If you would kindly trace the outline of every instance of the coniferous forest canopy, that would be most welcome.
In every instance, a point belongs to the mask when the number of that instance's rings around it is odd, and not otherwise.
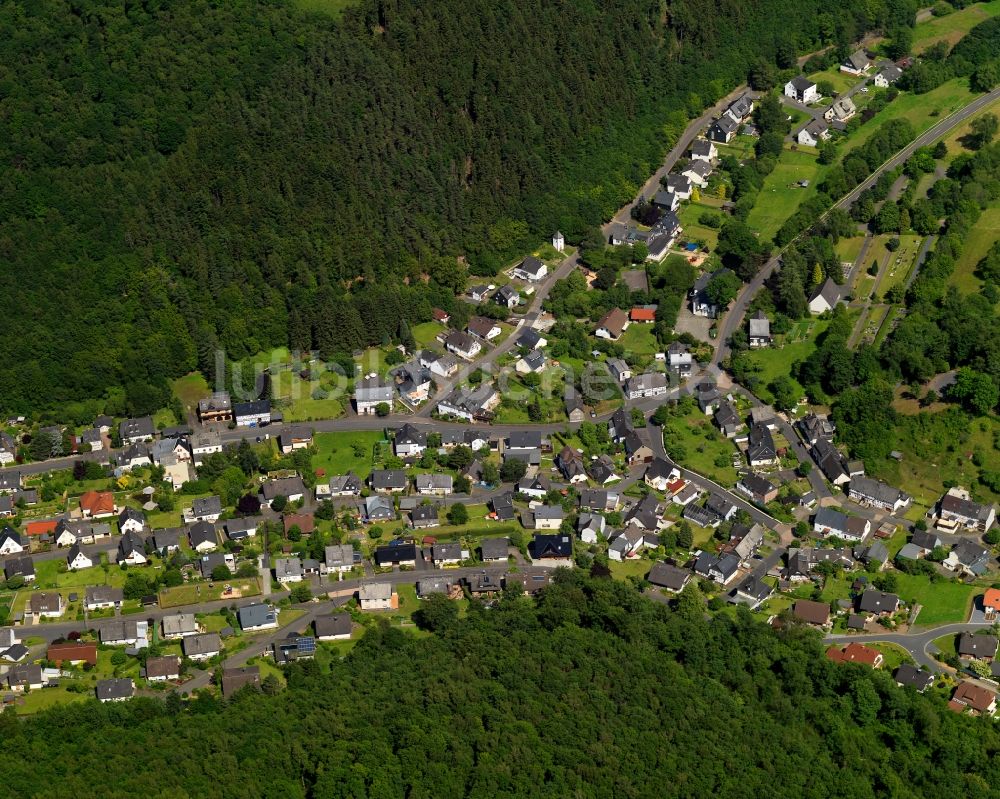
[[[10,796],[221,797],[490,797],[803,797],[859,799],[876,796],[973,799],[997,795],[1000,737],[992,720],[952,714],[941,697],[898,688],[888,673],[827,661],[816,633],[794,628],[778,635],[745,612],[706,621],[702,597],[688,588],[673,611],[640,596],[632,587],[564,572],[538,601],[507,598],[488,611],[475,602],[464,620],[443,597],[424,620],[436,633],[421,639],[387,626],[370,631],[347,657],[324,674],[314,660],[287,667],[288,689],[269,697],[249,688],[227,703],[204,695],[188,704],[140,698],[116,707],[92,702],[64,707],[21,722],[10,713],[0,716],[4,746],[4,784]]]
[[[796,54],[912,22],[914,3],[904,0],[853,0],[832,5],[814,0],[697,0],[596,2],[523,0],[364,1],[337,21],[266,0],[0,3],[0,263],[5,279],[0,301],[7,332],[0,339],[0,395],[5,410],[27,412],[74,407],[88,420],[97,406],[112,412],[144,413],[167,403],[167,380],[196,368],[211,373],[216,348],[239,360],[267,347],[319,348],[326,356],[393,339],[402,320],[424,321],[434,306],[450,308],[469,271],[487,276],[558,226],[573,240],[611,214],[653,170],[682,122],[738,85],[761,59],[790,67]]]

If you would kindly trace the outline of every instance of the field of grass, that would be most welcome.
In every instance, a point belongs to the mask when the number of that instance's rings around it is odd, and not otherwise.
[[[637,558],[622,562],[610,561],[608,564],[613,579],[623,581],[630,577],[645,578],[649,571],[652,565],[651,561],[644,558]]]
[[[187,411],[193,411],[199,399],[209,396],[211,390],[205,378],[200,373],[194,372],[171,382],[172,393],[180,401]]]
[[[650,355],[662,349],[658,343],[653,332],[654,325],[648,324],[631,324],[617,342],[622,345],[627,353],[641,355]]]
[[[949,282],[953,284],[964,293],[974,293],[980,290],[982,282],[974,273],[978,264],[994,243],[1000,239],[1000,206],[993,206],[983,211],[978,221],[969,232],[964,241],[964,246]]]
[[[365,478],[370,473],[373,463],[373,450],[376,444],[384,439],[383,433],[376,431],[360,431],[354,432],[319,433],[315,436],[314,445],[317,451],[312,460],[312,464],[315,469],[323,469],[328,476],[352,471],[360,477]],[[355,453],[355,446],[360,454]]]
[[[842,262],[848,262],[853,263],[859,255],[864,242],[865,237],[860,235],[849,238],[841,238],[834,249]]]
[[[892,672],[903,663],[912,663],[913,659],[905,649],[897,644],[889,643],[876,643],[869,645],[883,654],[883,662],[881,668],[886,671]]]
[[[822,81],[826,81],[832,84],[836,95],[847,91],[858,82],[860,78],[841,72],[838,65],[829,68],[823,71],[814,73],[808,76],[810,80],[817,84]]]
[[[422,349],[430,348],[436,345],[436,337],[447,329],[444,325],[434,321],[430,321],[413,326],[411,330],[414,340],[417,346]]]
[[[711,418],[697,411],[686,417],[672,417],[666,426],[677,435],[685,450],[685,457],[679,461],[682,465],[709,477],[724,486],[732,486],[737,481],[737,473],[732,464],[732,454],[736,451],[732,442],[720,433],[712,423]],[[725,465],[720,467],[715,465],[716,458],[725,459]]]
[[[272,379],[273,396],[283,413],[286,421],[294,422],[339,417],[344,411],[346,385],[343,378],[332,373],[310,380],[304,380],[293,370],[281,370]],[[328,392],[334,396],[328,398],[313,398],[313,392]]]
[[[972,598],[982,590],[974,586],[956,582],[943,582],[932,583],[927,577],[897,573],[899,597],[908,603],[916,602],[923,606],[915,622],[921,626],[963,621],[967,620]]]
[[[717,208],[701,203],[691,203],[681,205],[678,215],[683,229],[683,239],[688,240],[704,241],[709,251],[714,251],[718,242],[718,230],[699,223],[698,219],[702,214],[709,213],[719,216],[720,214]]]
[[[759,368],[760,387],[755,390],[757,394],[769,402],[772,398],[766,386],[778,376],[789,376],[800,391],[805,392],[791,374],[793,364],[808,357],[816,348],[816,341],[829,325],[829,320],[810,320],[799,323],[786,337],[782,345],[755,350],[750,353],[749,357]]]
[[[974,27],[978,24],[1000,13],[1000,0],[993,0],[992,2],[971,4],[965,8],[942,17],[934,17],[915,26],[912,51],[917,55],[942,40],[952,46]]]
[[[36,572],[36,578],[35,585],[36,589],[69,588],[82,588],[88,586],[106,585],[119,586],[124,585],[126,573],[116,565],[111,566],[106,573],[102,567],[98,565],[89,568],[76,571],[60,571],[60,567],[65,565],[63,559],[57,560],[37,560],[35,564]]]
[[[235,578],[227,581],[215,581],[213,587],[209,587],[209,582],[195,583],[162,589],[159,594],[160,607],[165,608],[213,601],[221,599],[225,585],[231,585],[234,590],[233,598],[255,596],[261,593],[259,578],[253,578],[243,579]]]
[[[967,104],[977,96],[970,91],[967,78],[955,78],[944,83],[932,91],[919,95],[903,92],[884,109],[858,128],[844,143],[840,148],[841,156],[862,145],[886,122],[892,119],[906,118],[913,124],[915,131],[919,134]]]
[[[69,703],[78,703],[94,698],[93,691],[82,693],[70,691],[64,686],[56,686],[28,692],[22,696],[14,706],[17,714],[22,715],[29,715],[58,706],[62,706]]]
[[[951,634],[934,639],[932,643],[941,652],[935,657],[939,660],[943,660],[951,656],[957,656],[957,635]]]
[[[805,200],[815,194],[817,185],[825,173],[826,168],[818,164],[814,154],[800,150],[796,151],[786,149],[780,157],[774,170],[765,180],[755,205],[748,217],[747,224],[765,240],[771,239],[784,222],[794,213]],[[808,188],[799,188],[796,182],[807,179],[810,183]]]

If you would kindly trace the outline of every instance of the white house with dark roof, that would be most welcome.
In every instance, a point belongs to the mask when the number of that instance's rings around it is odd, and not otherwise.
[[[690,150],[690,156],[692,160],[700,160],[712,163],[718,156],[718,152],[713,142],[707,139],[696,139],[692,144]]]
[[[864,505],[874,507],[894,513],[907,507],[912,499],[909,495],[876,479],[861,476],[851,477],[848,494],[851,500]]]
[[[512,277],[529,282],[537,282],[543,280],[548,273],[548,268],[541,260],[533,256],[529,256],[512,270]]]
[[[820,101],[820,96],[816,84],[807,78],[801,75],[795,77],[786,83],[784,87],[784,95],[801,103],[806,105]]]
[[[650,398],[665,395],[668,389],[667,376],[661,372],[652,372],[632,377],[626,381],[625,390],[627,398],[631,400],[645,398]]]
[[[936,526],[944,532],[953,533],[963,529],[986,533],[994,523],[996,518],[995,507],[991,505],[983,504],[972,501],[968,492],[959,487],[953,487],[942,497],[938,504]]]
[[[723,115],[717,120],[710,125],[706,134],[709,140],[720,143],[729,143],[737,134],[740,123],[727,113]]]
[[[813,119],[800,129],[796,137],[798,143],[804,146],[817,147],[821,142],[830,139],[830,134],[829,127],[824,120],[817,119]]]
[[[897,82],[902,75],[902,70],[896,65],[892,64],[888,64],[878,71],[872,81],[875,86],[881,88],[885,88]]]
[[[839,67],[839,71],[855,76],[860,76],[866,73],[871,65],[871,61],[864,49],[859,49],[850,55]]]
[[[471,360],[475,358],[481,350],[482,346],[476,338],[470,334],[459,331],[453,331],[445,340],[445,346],[448,351],[466,360]]]
[[[384,403],[391,407],[393,396],[393,387],[377,376],[356,381],[355,386],[355,402],[357,413],[361,415],[372,415],[376,413],[377,406]]]
[[[824,312],[832,310],[836,305],[842,301],[841,294],[841,287],[828,277],[820,287],[814,292],[809,301],[808,305],[809,309],[812,314],[820,314]]]

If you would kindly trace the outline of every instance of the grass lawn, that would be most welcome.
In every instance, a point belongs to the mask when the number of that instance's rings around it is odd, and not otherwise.
[[[1000,206],[993,206],[983,211],[978,221],[969,232],[964,241],[964,246],[949,281],[956,286],[964,293],[974,293],[980,290],[982,282],[974,273],[976,267],[994,243],[1000,239]]]
[[[951,656],[957,655],[957,640],[958,636],[955,634],[950,634],[934,639],[932,643],[941,652],[935,657],[939,660],[943,660]]]
[[[182,404],[186,411],[194,411],[197,405],[198,400],[208,396],[212,392],[204,376],[197,372],[193,372],[185,376],[172,381],[171,386],[172,393]]]
[[[79,703],[94,698],[93,691],[82,693],[70,691],[64,685],[26,692],[14,707],[18,715],[28,715],[69,703]]]
[[[198,622],[203,627],[205,632],[218,632],[230,625],[227,618],[219,614],[206,614],[198,616]]]
[[[384,439],[383,433],[376,431],[320,433],[315,436],[316,453],[312,459],[313,469],[324,469],[327,476],[342,474],[351,471],[364,479],[370,473],[373,463],[373,454],[376,444]]]
[[[909,604],[915,601],[922,606],[915,623],[919,625],[930,625],[954,622],[963,622],[967,619],[972,598],[982,590],[974,586],[956,582],[944,581],[932,583],[927,577],[897,573],[899,596]]]
[[[932,91],[919,95],[903,92],[884,109],[850,135],[841,147],[841,157],[864,143],[886,122],[892,119],[905,118],[909,120],[918,134],[926,130],[973,100],[977,95],[972,93],[968,87],[968,78],[955,78],[944,83]]]
[[[160,607],[165,608],[223,599],[222,593],[226,585],[231,585],[235,591],[230,598],[254,596],[261,594],[259,578],[251,578],[243,579],[236,578],[226,581],[215,581],[213,587],[209,587],[209,582],[193,583],[170,588],[162,589],[159,594]]]
[[[36,578],[35,589],[68,588],[81,588],[100,585],[123,586],[125,581],[125,572],[116,565],[111,566],[106,574],[101,566],[97,565],[90,568],[73,571],[60,571],[60,567],[65,565],[64,560],[36,560]]]
[[[913,663],[913,659],[905,649],[897,644],[889,643],[874,643],[869,645],[883,654],[883,662],[881,668],[886,671],[892,672],[903,663]]]
[[[849,262],[853,264],[860,253],[865,237],[860,235],[849,238],[843,238],[836,244],[835,251],[842,262]]]
[[[810,80],[817,84],[824,80],[831,83],[836,94],[840,94],[847,91],[859,81],[859,77],[850,75],[839,70],[839,64],[808,76]]]
[[[952,46],[957,42],[976,25],[1000,13],[1000,0],[993,0],[992,2],[971,4],[965,8],[942,17],[934,17],[915,26],[913,36],[913,52],[917,55],[941,40]]]
[[[778,376],[789,376],[802,394],[805,391],[791,375],[793,364],[806,358],[816,349],[816,339],[829,326],[829,320],[814,320],[810,319],[798,325],[788,334],[780,345],[751,351],[749,357],[760,369],[758,376],[761,385],[754,391],[769,402],[773,398],[766,386]]]
[[[610,561],[608,565],[610,569],[613,579],[624,581],[629,577],[645,578],[652,566],[652,562],[643,558],[637,558],[622,562]]]
[[[305,421],[324,418],[335,418],[343,414],[344,407],[344,391],[346,387],[343,378],[331,373],[309,380],[302,380],[297,372],[290,370],[280,370],[272,379],[273,394],[287,421]],[[330,398],[313,399],[313,392],[322,392],[332,394]]]
[[[653,332],[655,325],[647,324],[631,324],[618,341],[628,354],[650,355],[662,349],[657,341]]]
[[[700,216],[706,213],[719,217],[721,216],[717,208],[701,203],[690,202],[681,206],[678,214],[683,230],[683,240],[703,241],[710,251],[714,251],[718,242],[718,229],[713,228],[703,225],[698,221]]]
[[[803,202],[816,193],[817,185],[825,174],[826,168],[818,164],[814,154],[798,150],[784,149],[774,170],[765,180],[755,205],[749,215],[747,222],[754,231],[759,232],[761,240],[770,240],[786,220],[791,217]],[[807,179],[810,183],[808,188],[799,188],[796,182]]]
[[[413,326],[411,330],[414,340],[417,346],[422,349],[430,348],[436,345],[436,337],[448,329],[443,325],[434,321],[430,321]]]
[[[711,418],[697,411],[686,417],[671,417],[666,427],[678,436],[678,440],[684,445],[685,457],[679,461],[686,467],[709,477],[724,486],[733,486],[737,479],[736,471],[732,464],[732,455],[736,450],[732,442],[720,433],[712,423]],[[721,463],[725,459],[725,466],[715,466],[717,457]]]

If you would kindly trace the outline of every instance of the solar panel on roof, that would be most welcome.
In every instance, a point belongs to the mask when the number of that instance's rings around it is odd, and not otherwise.
[[[316,650],[316,642],[314,638],[310,637],[299,637],[296,642],[296,647],[299,654],[313,654]]]

